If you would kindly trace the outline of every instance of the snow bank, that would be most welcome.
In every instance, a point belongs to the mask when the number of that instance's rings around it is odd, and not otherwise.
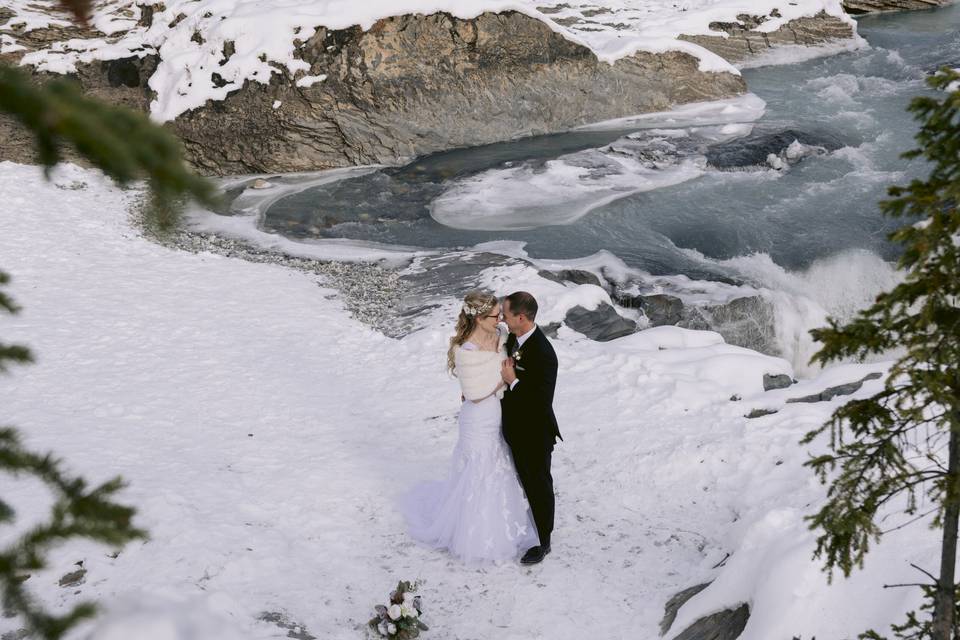
[[[695,44],[676,39],[682,34],[727,36],[710,28],[712,21],[733,21],[741,13],[768,17],[755,30],[774,31],[792,19],[824,12],[850,22],[838,0],[803,0],[797,3],[780,0],[690,0],[680,3],[669,0],[612,0],[599,8],[587,2],[539,2],[532,0],[377,0],[243,0],[171,0],[153,14],[150,28],[138,25],[142,10],[137,0],[109,0],[98,5],[92,24],[106,36],[102,38],[51,43],[49,47],[26,54],[21,62],[45,71],[64,73],[75,71],[77,63],[158,54],[161,62],[148,84],[158,97],[151,103],[151,114],[159,121],[167,121],[210,100],[221,100],[249,80],[267,84],[274,73],[287,72],[299,82],[311,83],[323,76],[296,55],[294,40],[309,38],[318,26],[341,29],[357,25],[368,30],[379,18],[410,13],[427,14],[442,11],[467,20],[487,11],[517,11],[540,20],[567,38],[592,48],[600,59],[611,62],[639,51],[655,52],[684,51],[699,59],[700,70],[738,73],[737,69],[715,54]],[[16,49],[15,33],[70,24],[50,0],[13,0],[7,4],[15,13],[0,29],[10,32],[0,46],[5,53]],[[225,45],[232,42],[233,55],[225,55]]]
[[[792,373],[788,362],[726,345],[716,333],[664,327],[599,344],[563,328],[554,343],[561,364],[555,406],[565,438],[553,455],[558,507],[552,554],[542,566],[466,568],[440,553],[425,550],[406,537],[395,500],[414,482],[444,474],[456,438],[457,384],[444,371],[444,351],[459,302],[450,296],[434,313],[434,325],[394,341],[349,318],[335,290],[303,273],[211,255],[176,252],[147,242],[129,225],[125,208],[131,198],[91,171],[64,166],[48,184],[38,168],[2,163],[0,167],[0,256],[23,314],[0,318],[0,336],[32,347],[39,361],[0,379],[4,423],[18,426],[33,449],[53,450],[94,483],[121,473],[130,483],[122,498],[140,508],[137,520],[152,536],[115,554],[85,543],[71,543],[53,555],[51,569],[34,574],[27,585],[56,611],[88,597],[103,602],[106,614],[69,637],[105,640],[149,633],[165,640],[286,636],[263,612],[275,612],[317,638],[356,639],[372,609],[400,579],[422,579],[426,620],[436,637],[580,639],[585,628],[598,638],[655,638],[666,600],[681,589],[711,580],[715,583],[682,608],[674,630],[706,613],[749,601],[752,612],[745,639],[851,637],[869,625],[882,629],[916,604],[914,590],[882,589],[881,583],[914,582],[908,562],[933,568],[938,558],[935,536],[921,522],[892,533],[870,551],[866,570],[829,585],[810,555],[812,539],[801,518],[823,499],[823,489],[802,465],[809,452],[796,442],[849,396],[826,403],[785,403],[793,390],[765,394],[758,387],[764,373]],[[598,287],[563,285],[540,278],[533,267],[497,267],[480,275],[498,294],[526,288],[541,300],[544,323],[570,305],[607,302]],[[44,507],[39,488],[13,480],[4,486],[17,497],[18,521],[35,521]],[[830,368],[795,391],[855,380],[888,364]],[[56,580],[83,559],[88,574],[82,586],[62,590]],[[751,408],[771,405],[780,411],[752,421],[743,417]],[[874,393],[883,381],[868,381],[853,397]],[[17,629],[17,620],[0,617],[0,634]]]

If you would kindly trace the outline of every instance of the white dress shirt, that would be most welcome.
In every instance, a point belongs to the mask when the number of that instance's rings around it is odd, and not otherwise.
[[[534,324],[533,328],[521,336],[518,337],[517,342],[517,346],[516,350],[519,350],[528,338],[535,332],[537,328],[537,324]],[[520,379],[515,379],[511,384],[509,388],[512,391],[518,383]]]

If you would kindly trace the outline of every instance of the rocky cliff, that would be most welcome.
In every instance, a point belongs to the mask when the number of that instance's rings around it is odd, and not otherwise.
[[[775,31],[767,32],[756,30],[768,17],[745,14],[739,14],[735,22],[714,22],[709,26],[716,31],[726,33],[728,37],[718,36],[680,36],[681,39],[696,43],[710,50],[731,62],[741,62],[772,49],[786,45],[815,46],[831,41],[849,39],[855,35],[851,24],[822,12],[815,16],[795,19]]]
[[[888,11],[917,10],[930,9],[946,5],[953,0],[843,0],[843,5],[845,10],[852,14],[861,14]]]
[[[729,97],[747,90],[741,78],[733,71],[703,71],[699,59],[682,51],[638,52],[610,62],[600,60],[592,49],[555,31],[544,21],[519,12],[485,13],[467,20],[442,12],[429,15],[411,14],[381,19],[365,30],[358,26],[341,29],[318,28],[294,42],[294,56],[310,71],[294,73],[278,67],[265,84],[248,80],[221,100],[212,100],[177,117],[167,125],[183,140],[189,161],[206,174],[300,171],[369,163],[397,164],[444,149],[479,145],[531,135],[559,132],[582,124],[664,109],[683,103]],[[854,35],[850,24],[827,14],[793,20],[767,34],[754,29],[771,16],[739,15],[736,21],[709,25],[728,35],[685,37],[733,62],[782,44],[810,45]],[[147,83],[159,64],[158,54],[152,51],[125,58],[77,63],[72,75],[89,94],[146,111],[154,94]],[[31,51],[71,37],[87,40],[104,35],[68,27],[49,27],[18,35],[20,49],[0,56],[10,63]],[[31,161],[32,145],[15,123],[0,119],[0,159]],[[223,43],[219,65],[226,65],[234,53],[231,42]],[[146,7],[139,19],[149,27],[154,14]],[[204,33],[197,31],[193,42],[204,43]]]

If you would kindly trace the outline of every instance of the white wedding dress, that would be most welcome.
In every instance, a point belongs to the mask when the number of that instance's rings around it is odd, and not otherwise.
[[[414,488],[403,500],[402,507],[412,537],[434,548],[446,549],[468,564],[513,561],[528,548],[538,544],[538,538],[527,501],[517,478],[512,458],[501,433],[501,409],[499,397],[492,395],[478,402],[464,401],[459,414],[459,438],[454,450],[448,477],[444,480],[424,483]],[[461,348],[476,351],[476,346],[467,341]]]

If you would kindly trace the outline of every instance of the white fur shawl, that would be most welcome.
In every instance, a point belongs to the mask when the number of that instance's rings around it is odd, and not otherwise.
[[[491,395],[502,381],[501,374],[501,363],[506,358],[505,343],[505,333],[501,332],[498,352],[465,349],[461,346],[456,348],[454,355],[455,371],[460,382],[463,394],[466,399],[476,401]],[[496,392],[498,398],[503,396],[503,388]]]

